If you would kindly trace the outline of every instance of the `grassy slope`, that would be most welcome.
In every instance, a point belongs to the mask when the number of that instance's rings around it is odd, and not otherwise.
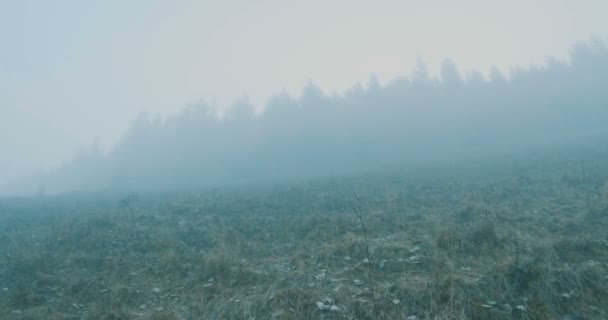
[[[0,199],[0,319],[257,319],[406,319],[413,316],[422,319],[604,319],[608,313],[608,168],[603,154],[581,157],[548,157],[503,164],[474,165],[417,173],[382,174],[260,187],[246,187],[174,194],[143,195],[126,206],[120,206],[119,198],[95,195],[46,199]],[[360,195],[370,243],[372,272],[380,310],[374,315],[360,227],[346,200],[354,191]],[[315,303],[333,300],[339,311],[321,311]]]

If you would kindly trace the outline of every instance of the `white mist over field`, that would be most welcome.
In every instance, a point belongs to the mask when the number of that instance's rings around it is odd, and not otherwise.
[[[24,1],[0,4],[0,34],[3,40],[0,56],[0,195],[53,193],[121,188],[130,190],[183,188],[330,175],[428,163],[442,163],[568,144],[594,136],[600,138],[606,116],[606,95],[600,84],[608,77],[605,38],[607,5],[601,1],[534,1],[511,1],[500,4],[477,0],[448,3],[441,1],[324,2],[258,1],[182,1],[178,3],[147,1],[82,3],[77,1]]]
[[[0,319],[185,319],[498,319],[607,319],[608,301],[608,0],[374,0],[175,0],[53,0],[0,1]]]

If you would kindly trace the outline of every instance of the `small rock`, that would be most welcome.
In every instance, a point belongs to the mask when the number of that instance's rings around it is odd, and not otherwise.
[[[139,309],[142,310],[146,309],[146,305],[144,304],[143,304],[139,306]]]
[[[413,315],[411,316],[409,316],[405,319],[410,320],[416,320],[418,319],[417,316]]]
[[[333,303],[333,299],[328,298],[324,298],[323,301],[317,301],[316,304],[319,309],[323,311],[340,311],[341,309]]]
[[[329,310],[331,307],[327,305],[320,301],[317,301],[316,304],[320,310],[325,311]]]
[[[393,299],[392,302],[394,304],[399,304],[400,302],[400,300],[398,299]]]
[[[154,287],[152,290],[152,292],[156,293],[160,293],[161,291],[161,289],[157,287]]]
[[[517,305],[516,308],[518,310],[523,311],[521,312],[526,311],[526,307],[523,305]]]
[[[274,311],[271,316],[272,318],[276,318],[279,317],[284,314],[284,310],[283,309],[279,309],[281,310]]]
[[[325,279],[326,275],[326,274],[325,270],[321,270],[323,271],[320,274],[316,275],[315,274],[315,279],[320,280],[321,280]]]
[[[418,255],[415,255],[407,259],[410,263],[417,264],[419,264],[421,259],[422,258]]]
[[[379,268],[382,268],[380,269],[384,268],[386,262],[388,262],[388,260],[382,260],[379,266]]]
[[[353,282],[355,285],[359,285],[363,284],[363,281],[358,279],[354,279]]]

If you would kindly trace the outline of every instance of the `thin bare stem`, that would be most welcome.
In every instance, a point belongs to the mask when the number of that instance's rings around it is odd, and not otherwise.
[[[371,256],[369,250],[369,245],[368,240],[367,233],[363,219],[362,211],[360,201],[358,194],[354,193],[353,198],[350,202],[351,207],[353,211],[357,216],[359,220],[362,230],[364,239],[365,249],[365,254],[367,261],[367,273],[370,291],[371,291],[374,308],[374,312],[379,311],[377,300],[376,298],[374,280],[372,270],[372,265]]]

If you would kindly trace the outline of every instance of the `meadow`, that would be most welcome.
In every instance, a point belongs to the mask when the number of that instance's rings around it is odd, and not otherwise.
[[[590,148],[503,159],[492,159],[407,170],[391,170],[296,181],[167,192],[122,194],[106,192],[0,199],[0,319],[409,319],[605,319],[608,313],[608,152],[603,148]],[[360,210],[361,220],[353,208]]]

